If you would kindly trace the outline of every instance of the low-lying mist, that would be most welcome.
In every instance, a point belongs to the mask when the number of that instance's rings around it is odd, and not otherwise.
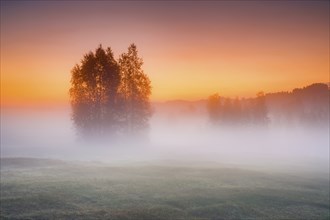
[[[125,140],[113,142],[109,141],[85,142],[78,138],[71,120],[69,108],[52,110],[33,110],[3,109],[1,116],[1,157],[31,157],[86,161],[100,161],[110,163],[128,163],[132,162],[161,163],[168,165],[181,163],[187,165],[212,164],[251,167],[262,169],[274,168],[283,170],[298,169],[309,171],[329,172],[329,127],[320,128],[296,126],[275,126],[271,124],[264,127],[242,126],[214,126],[210,123],[209,118],[205,111],[196,111],[192,114],[184,111],[162,110],[156,109],[150,121],[150,126],[147,140],[141,142],[126,137]]]

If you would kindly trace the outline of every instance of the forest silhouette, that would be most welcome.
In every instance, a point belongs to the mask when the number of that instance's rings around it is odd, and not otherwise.
[[[310,127],[308,126],[319,127],[325,127],[329,125],[329,86],[323,83],[314,83],[314,84],[301,88],[297,88],[290,92],[282,92],[265,94],[262,92],[258,92],[256,98],[242,99],[237,98],[233,99],[221,97],[217,93],[210,96],[207,102],[207,107],[210,121],[213,125],[220,126],[230,125],[247,126],[252,126],[250,125],[265,127],[270,124],[278,126],[288,125],[293,126]]]
[[[86,53],[81,61],[71,70],[71,83],[70,94],[72,109],[72,117],[78,136],[84,139],[101,139],[122,140],[128,137],[147,139],[148,133],[149,121],[152,115],[152,109],[150,101],[151,89],[151,81],[142,69],[143,61],[138,55],[136,44],[131,44],[126,53],[121,54],[118,60],[116,60],[110,47],[103,49],[101,45],[93,52]],[[300,89],[296,88],[291,92],[265,93],[261,91],[257,93],[255,98],[231,98],[223,97],[216,93],[210,96],[203,104],[206,110],[211,124],[215,127],[235,127],[248,128],[253,127],[266,128],[270,125],[283,126],[283,125],[328,127],[329,117],[329,86],[322,83],[316,83]],[[190,105],[189,111],[193,111],[194,107]]]

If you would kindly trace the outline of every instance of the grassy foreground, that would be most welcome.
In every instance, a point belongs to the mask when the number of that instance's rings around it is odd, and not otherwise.
[[[190,166],[133,164],[129,165],[113,165],[98,163],[79,163],[37,159],[11,158],[1,158],[1,219],[314,219],[329,219],[329,177],[322,175],[309,175],[255,171],[215,166]]]

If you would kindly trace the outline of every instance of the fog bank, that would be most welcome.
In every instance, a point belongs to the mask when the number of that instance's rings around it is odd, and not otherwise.
[[[190,164],[207,163],[212,163],[250,167],[288,169],[299,168],[303,170],[316,170],[329,173],[329,127],[321,128],[284,126],[280,127],[270,126],[262,128],[238,126],[215,127],[210,124],[206,112],[199,108],[192,114],[183,111],[156,111],[150,121],[149,137],[147,141],[139,143],[134,140],[126,140],[122,142],[110,143],[111,142],[85,143],[76,136],[74,128],[70,119],[70,107],[50,110],[2,109],[1,118],[1,157],[31,157],[89,161],[100,161],[113,163],[120,162],[126,163],[131,162],[173,161]]]

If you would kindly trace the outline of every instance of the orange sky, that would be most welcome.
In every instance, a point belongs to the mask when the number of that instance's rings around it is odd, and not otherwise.
[[[266,92],[289,90],[316,82],[329,82],[329,1],[255,2],[251,1],[187,2],[116,2],[87,2],[23,1],[5,2],[1,1],[1,105],[13,105],[37,103],[49,104],[60,103],[68,103],[69,98],[68,93],[71,69],[82,57],[84,53],[94,49],[101,43],[104,47],[109,46],[113,48],[116,57],[126,50],[130,43],[136,43],[140,54],[144,60],[144,69],[151,79],[153,88],[152,100],[157,101],[173,99],[187,99],[194,100],[204,98],[216,92],[223,96],[236,96],[245,97],[254,96],[257,91],[262,90]]]

